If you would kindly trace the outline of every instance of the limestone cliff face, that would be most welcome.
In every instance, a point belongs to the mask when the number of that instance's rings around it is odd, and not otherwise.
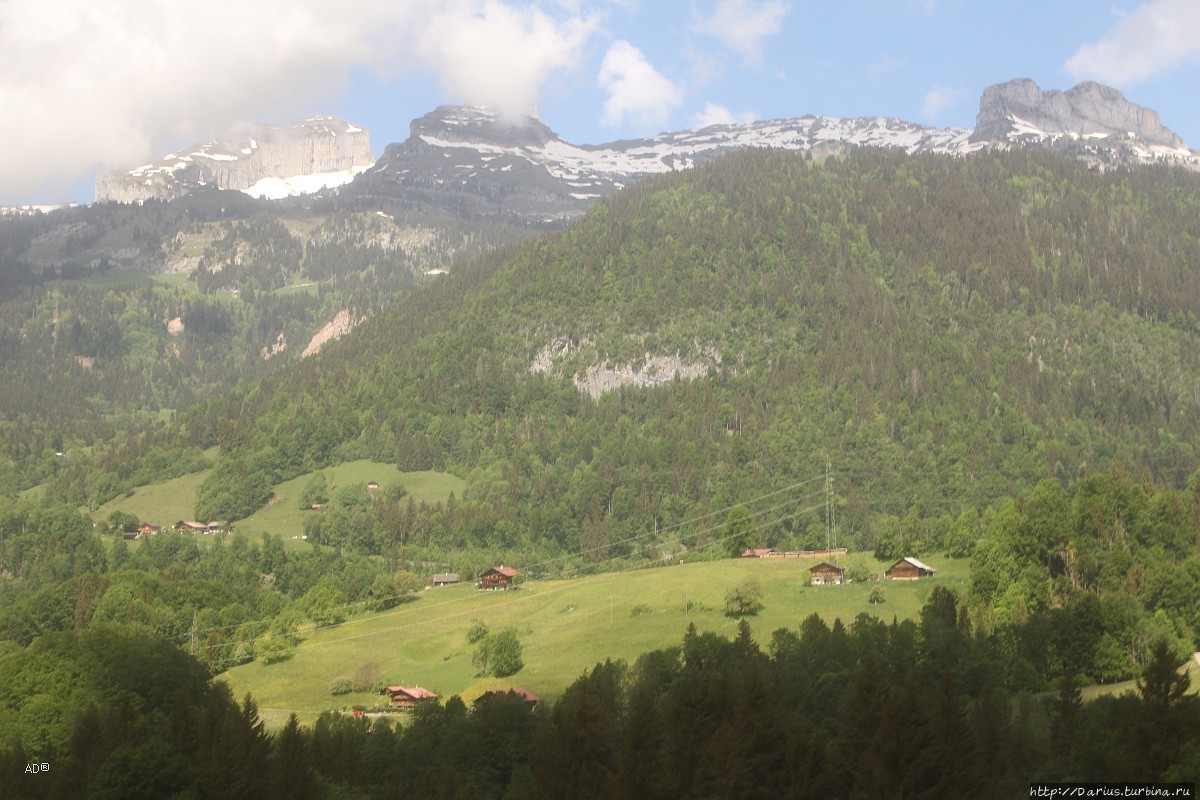
[[[1138,138],[1147,145],[1186,150],[1186,142],[1162,124],[1157,112],[1129,102],[1118,90],[1092,82],[1082,83],[1066,91],[1043,90],[1031,79],[1019,79],[987,87],[982,96],[975,130],[970,141],[1004,141],[1026,136],[1063,136],[1081,138],[1114,136]]]
[[[139,202],[150,199],[171,199],[182,196],[200,186],[240,190],[259,195],[276,196],[310,191],[347,182],[374,162],[368,132],[343,120],[331,117],[313,117],[292,125],[255,125],[167,156],[157,161],[128,171],[103,173],[97,177],[95,200],[100,201]]]

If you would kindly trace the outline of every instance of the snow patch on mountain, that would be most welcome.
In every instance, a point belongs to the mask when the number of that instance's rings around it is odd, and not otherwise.
[[[363,165],[340,171],[285,177],[269,177],[261,179],[251,186],[240,191],[257,198],[274,199],[315,193],[324,189],[344,186],[372,165]]]

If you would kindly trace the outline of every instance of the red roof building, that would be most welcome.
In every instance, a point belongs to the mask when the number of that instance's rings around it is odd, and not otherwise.
[[[408,711],[424,702],[436,701],[438,696],[434,693],[421,687],[388,686],[385,691],[390,696],[389,707]]]
[[[487,705],[499,698],[512,698],[522,700],[530,709],[534,708],[539,701],[539,697],[531,692],[520,688],[511,688],[507,690],[494,690],[488,691],[481,695],[474,701],[473,706],[477,708]]]
[[[518,570],[501,566],[497,566],[488,570],[481,575],[476,588],[483,590],[500,590],[507,589],[513,586],[515,577],[519,574]]]

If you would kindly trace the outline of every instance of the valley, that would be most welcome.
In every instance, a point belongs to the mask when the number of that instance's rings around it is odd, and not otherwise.
[[[481,109],[440,108],[351,183],[315,195],[268,201],[200,185],[139,204],[113,203],[0,219],[0,666],[0,756],[15,763],[34,751],[108,771],[77,773],[84,788],[143,778],[169,795],[197,786],[303,776],[323,793],[374,796],[478,793],[482,785],[548,796],[730,796],[768,776],[777,794],[879,796],[904,764],[917,784],[970,786],[969,796],[1005,796],[1039,778],[1185,780],[1200,766],[1200,707],[1190,680],[1200,618],[1200,183],[1190,152],[1153,118],[1097,84],[1054,94],[1018,81],[985,94],[975,138],[869,120],[747,123],[586,151],[531,123],[512,129]],[[401,720],[355,718],[384,701],[376,686],[420,686],[441,696]],[[741,558],[742,552],[826,550],[846,585],[814,586],[807,558]],[[535,712],[511,698],[469,714],[475,697],[512,685],[543,698]],[[908,583],[886,579],[886,569],[909,557],[937,572]],[[475,591],[482,575],[519,582],[516,591]],[[1146,123],[1135,132],[1095,131],[1133,118]],[[203,533],[169,530],[192,519]]]

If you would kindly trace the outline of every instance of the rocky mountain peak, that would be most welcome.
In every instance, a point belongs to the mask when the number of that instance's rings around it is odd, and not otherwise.
[[[1043,90],[1031,79],[1017,79],[987,87],[982,94],[975,130],[971,137],[971,142],[1001,142],[1018,141],[1024,138],[1065,137],[1072,139],[1115,137],[1134,137],[1147,145],[1186,151],[1187,147],[1183,139],[1162,125],[1158,113],[1130,102],[1116,89],[1093,82],[1085,82],[1065,91]]]
[[[558,138],[540,119],[532,115],[516,120],[506,118],[495,111],[486,107],[443,105],[431,112],[414,120],[410,125],[411,137],[415,139],[433,139],[444,146],[448,144],[454,145],[486,143],[504,147],[540,147]]]

